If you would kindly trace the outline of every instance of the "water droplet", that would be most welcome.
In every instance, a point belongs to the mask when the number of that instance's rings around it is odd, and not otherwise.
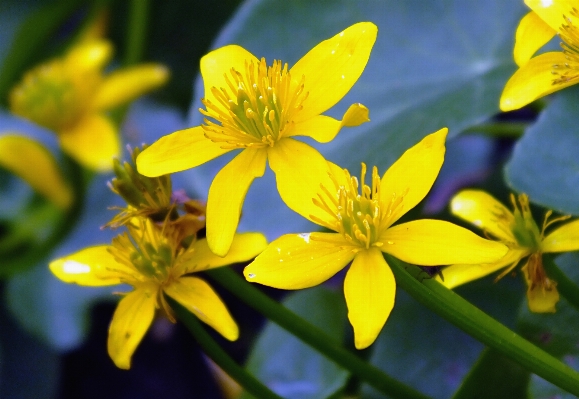
[[[298,237],[302,238],[306,243],[309,243],[310,239],[310,233],[300,233],[302,234],[298,234]]]
[[[255,274],[253,273],[249,273],[248,276],[250,278],[254,278],[255,276]]]
[[[392,241],[387,241],[387,243],[391,245],[395,243]]]

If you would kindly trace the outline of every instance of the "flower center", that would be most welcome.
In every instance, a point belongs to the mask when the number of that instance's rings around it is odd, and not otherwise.
[[[294,125],[294,117],[303,107],[303,103],[309,95],[304,90],[305,77],[296,85],[292,80],[287,63],[282,66],[281,61],[275,60],[272,66],[268,67],[263,57],[256,66],[253,61],[245,63],[245,71],[242,73],[232,68],[229,73],[224,75],[228,88],[222,88],[212,87],[211,92],[218,103],[214,103],[208,99],[202,100],[207,110],[200,109],[201,113],[217,122],[217,123],[205,118],[203,127],[206,137],[216,143],[222,143],[222,148],[240,148],[273,146],[276,141],[287,135]]]
[[[558,33],[559,36],[562,40],[561,46],[567,62],[563,64],[554,64],[552,67],[552,74],[555,76],[553,80],[553,85],[566,83],[579,77],[579,32],[577,25],[579,15],[577,9],[573,7],[570,11],[568,16],[563,15],[564,22],[561,26]]]
[[[514,218],[511,228],[519,246],[531,249],[534,252],[539,250],[542,237],[541,233],[531,213],[529,203],[528,197],[525,193],[518,196],[518,205],[517,203],[517,199],[512,193],[510,197],[514,209],[513,212]]]
[[[321,219],[312,215],[312,219],[319,224],[342,234],[346,240],[354,245],[368,249],[372,246],[382,247],[383,243],[378,240],[382,231],[390,226],[393,213],[401,206],[405,193],[399,196],[394,193],[390,201],[386,203],[381,196],[381,182],[377,167],[373,166],[371,181],[371,186],[365,184],[366,165],[362,163],[361,179],[359,184],[357,177],[351,177],[348,171],[344,169],[346,184],[340,184],[337,178],[330,174],[334,184],[333,191],[322,185],[322,193],[312,201],[331,216],[330,222]]]

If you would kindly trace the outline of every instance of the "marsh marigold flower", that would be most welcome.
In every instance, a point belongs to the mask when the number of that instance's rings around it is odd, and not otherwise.
[[[263,235],[255,233],[238,234],[234,236],[231,249],[226,257],[218,257],[209,250],[206,239],[195,240],[188,248],[181,247],[171,232],[178,233],[174,228],[167,231],[147,218],[135,218],[133,222],[127,225],[129,232],[115,238],[112,244],[90,247],[51,262],[50,269],[62,281],[87,286],[104,286],[124,283],[133,286],[134,290],[125,294],[118,304],[109,328],[108,353],[118,368],[130,369],[131,357],[153,320],[156,309],[160,309],[174,322],[173,314],[164,295],[171,297],[203,321],[215,329],[228,340],[236,340],[238,336],[238,327],[219,297],[204,280],[191,274],[197,272],[251,259],[265,248],[266,242]]]
[[[201,72],[205,86],[204,109],[199,110],[207,117],[203,125],[176,132],[162,138],[144,151],[137,159],[138,171],[147,176],[155,176],[193,168],[232,150],[243,150],[216,175],[209,190],[207,208],[207,238],[212,251],[221,256],[226,254],[237,227],[243,202],[248,189],[254,179],[263,176],[267,161],[276,175],[277,187],[281,197],[288,206],[294,210],[300,206],[302,186],[313,187],[327,174],[328,166],[322,155],[312,147],[294,138],[298,136],[308,136],[320,142],[330,142],[343,126],[355,126],[368,121],[368,110],[361,104],[352,105],[340,121],[321,114],[338,102],[350,89],[364,70],[377,34],[377,27],[371,23],[366,22],[353,25],[335,36],[320,43],[290,68],[277,59],[269,66],[264,57],[260,60],[246,50],[236,45],[225,46],[209,53],[201,59]]]
[[[522,18],[516,32],[514,55],[515,61],[519,68],[506,84],[500,99],[500,107],[504,112],[520,108],[539,98],[579,82],[579,0],[524,0],[532,11]],[[561,40],[562,51],[545,53],[532,58],[536,51],[557,34]]]
[[[111,119],[105,115],[105,111],[129,101],[165,83],[168,78],[168,71],[164,66],[157,64],[146,64],[120,69],[105,76],[103,70],[112,53],[112,47],[109,42],[101,40],[82,41],[62,57],[47,62],[26,73],[23,79],[10,93],[10,107],[12,112],[56,132],[62,150],[84,166],[97,171],[108,171],[112,169],[112,158],[119,155],[120,145],[117,129]]]
[[[504,255],[507,249],[504,245],[484,239],[465,229],[445,221],[433,220],[419,220],[393,225],[403,215],[418,204],[428,193],[444,161],[446,128],[428,136],[406,152],[380,177],[375,166],[372,171],[369,185],[365,183],[366,166],[362,164],[361,180],[333,164],[331,174],[304,193],[317,190],[315,198],[303,198],[299,214],[336,233],[287,234],[274,241],[243,271],[247,280],[282,289],[300,289],[314,286],[328,279],[351,262],[343,284],[349,319],[354,329],[356,348],[361,349],[372,344],[386,321],[394,305],[396,287],[393,274],[383,256],[382,251],[410,263],[426,266],[454,263],[458,261],[467,263],[492,262]]]
[[[509,250],[504,257],[496,262],[476,265],[453,265],[443,270],[444,283],[447,287],[452,288],[503,269],[497,280],[509,273],[525,258],[524,264],[521,269],[528,287],[527,294],[529,309],[534,312],[555,312],[555,306],[559,299],[556,283],[546,275],[542,262],[542,254],[579,250],[579,220],[566,223],[547,234],[546,229],[554,223],[569,219],[565,216],[551,219],[552,211],[547,212],[541,229],[537,226],[530,211],[528,197],[523,193],[517,198],[511,194],[511,201],[514,208],[512,212],[488,193],[477,190],[462,190],[451,201],[452,213],[482,229],[487,234],[506,244]]]

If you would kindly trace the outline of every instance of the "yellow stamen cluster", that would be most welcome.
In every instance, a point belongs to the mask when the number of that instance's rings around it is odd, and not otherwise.
[[[553,79],[553,84],[561,84],[575,79],[579,77],[579,31],[577,25],[579,14],[576,8],[574,6],[570,11],[568,16],[563,16],[564,22],[561,26],[558,33],[559,36],[562,40],[561,46],[567,60],[564,64],[553,64],[552,74],[558,77]]]
[[[288,64],[282,65],[281,61],[275,60],[272,66],[268,67],[263,57],[256,66],[253,61],[245,63],[245,69],[243,73],[232,68],[229,75],[225,75],[227,88],[212,87],[211,91],[218,103],[214,103],[207,99],[202,100],[207,110],[199,109],[202,114],[217,121],[216,123],[206,118],[203,127],[207,138],[217,143],[222,143],[222,148],[240,148],[273,146],[275,142],[286,135],[294,125],[293,118],[303,107],[303,103],[309,94],[304,91],[305,76],[297,84],[292,82],[292,77],[288,70]]]

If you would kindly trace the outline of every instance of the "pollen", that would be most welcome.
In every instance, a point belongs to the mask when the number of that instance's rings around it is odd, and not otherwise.
[[[231,68],[228,74],[224,75],[227,87],[214,87],[210,90],[214,100],[206,99],[201,100],[207,109],[199,109],[202,114],[206,116],[203,126],[206,137],[216,143],[220,143],[223,148],[245,148],[252,147],[256,148],[272,146],[280,139],[289,134],[295,124],[294,120],[297,113],[303,109],[303,104],[309,94],[304,90],[305,76],[293,81],[286,62],[282,67],[282,61],[275,60],[271,66],[267,65],[264,57],[257,64],[252,61],[245,61],[245,70],[241,71]]]
[[[569,12],[569,15],[563,15],[563,22],[559,30],[558,34],[562,41],[561,45],[564,54],[567,61],[562,64],[554,64],[552,67],[552,74],[555,76],[553,80],[553,85],[562,84],[578,78],[579,76],[579,32],[577,24],[579,23],[579,13],[574,6]]]

